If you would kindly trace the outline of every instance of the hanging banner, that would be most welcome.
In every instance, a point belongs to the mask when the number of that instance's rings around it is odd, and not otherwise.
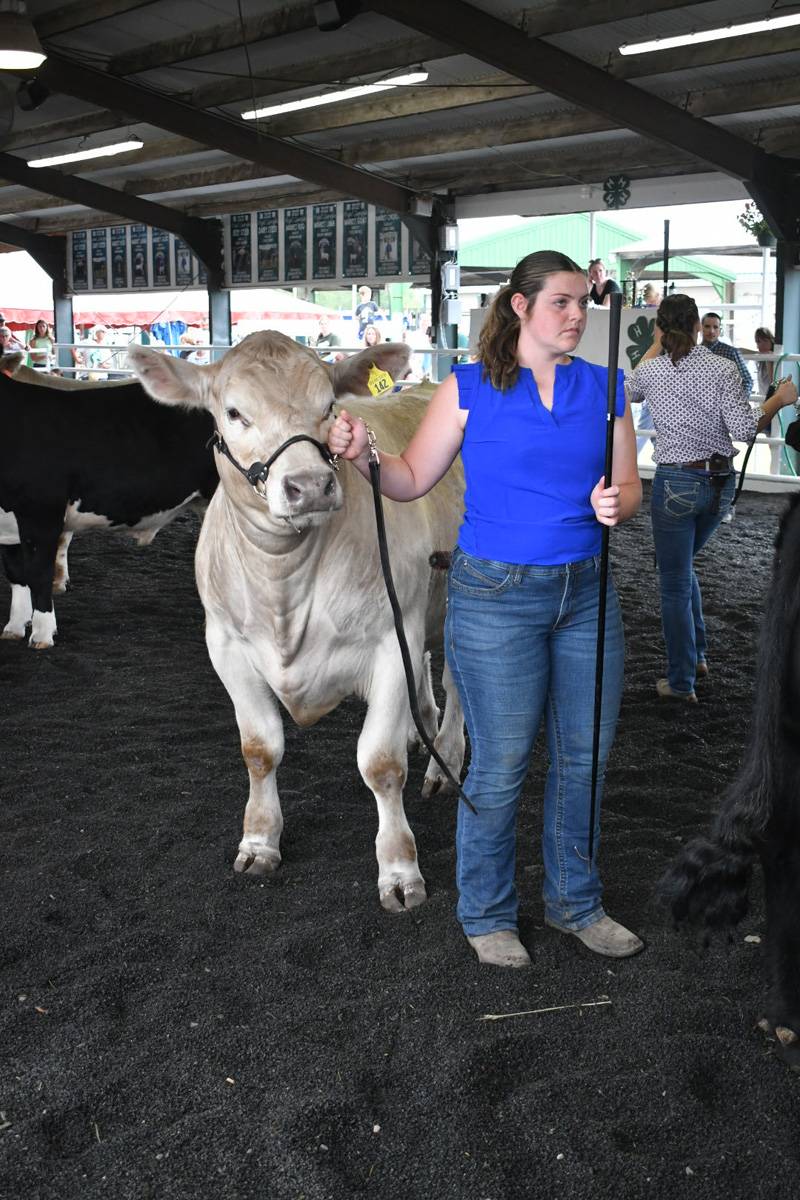
[[[111,289],[126,289],[128,285],[127,226],[122,226],[111,227],[110,233],[111,245]]]
[[[368,263],[368,205],[361,201],[344,201],[343,206],[343,251],[342,274],[348,278],[363,278],[367,275]]]
[[[278,280],[279,272],[278,211],[274,209],[257,212],[257,276],[258,282],[273,282]]]
[[[104,290],[108,288],[108,264],[107,229],[91,229],[92,286],[94,290]]]
[[[152,232],[152,275],[154,287],[166,287],[170,285],[169,261],[169,234],[165,231],[153,227]]]
[[[183,287],[191,285],[193,281],[192,260],[192,253],[187,243],[177,236],[174,240],[175,266],[175,287]]]
[[[72,284],[73,290],[88,290],[87,238],[87,231],[74,231],[72,235]]]
[[[132,288],[144,288],[148,287],[147,266],[147,225],[133,225],[131,229]]]
[[[312,259],[312,274],[314,279],[331,279],[336,277],[336,243],[337,205],[332,203],[313,206],[312,239],[313,252]]]
[[[230,218],[231,238],[231,278],[233,283],[251,283],[252,277],[251,214],[247,213],[232,214]]]
[[[409,260],[410,274],[429,276],[431,269],[431,256],[418,240],[411,235],[409,247]]]
[[[307,276],[307,252],[306,247],[307,211],[306,207],[294,207],[285,209],[284,218],[284,276],[287,281],[296,280],[304,280]]]
[[[387,276],[395,276],[400,274],[400,243],[401,221],[399,215],[387,209],[380,207],[375,208],[376,242],[376,274]]]

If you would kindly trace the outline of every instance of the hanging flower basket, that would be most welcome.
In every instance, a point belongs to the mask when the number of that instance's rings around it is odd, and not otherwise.
[[[759,245],[771,247],[776,246],[776,239],[768,223],[754,202],[748,201],[745,205],[744,210],[739,214],[737,219],[741,226],[756,239]]]

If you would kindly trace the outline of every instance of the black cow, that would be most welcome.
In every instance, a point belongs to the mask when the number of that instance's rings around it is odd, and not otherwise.
[[[139,382],[65,390],[20,382],[11,375],[19,363],[19,354],[0,357],[0,423],[4,432],[0,444],[0,555],[12,589],[11,614],[3,638],[22,638],[31,622],[30,645],[37,650],[52,646],[56,627],[52,598],[55,559],[60,535],[84,529],[116,529],[128,532],[144,544],[196,498],[210,499],[219,481],[209,441],[214,428],[208,411],[165,407],[148,398]]]
[[[763,1029],[775,1035],[782,1055],[791,1066],[800,1070],[800,495],[783,515],[776,544],[772,578],[760,637],[755,706],[743,767],[725,795],[709,837],[698,838],[687,844],[661,883],[660,890],[678,924],[697,925],[711,931],[734,927],[748,912],[748,889],[752,866],[760,858],[764,875],[767,917],[767,959],[769,994]]]

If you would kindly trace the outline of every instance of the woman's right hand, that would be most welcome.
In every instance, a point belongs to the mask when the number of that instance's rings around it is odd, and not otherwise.
[[[331,452],[346,460],[351,461],[363,456],[368,448],[368,437],[365,423],[362,419],[351,416],[346,409],[342,409],[328,432],[327,443]]]
[[[790,377],[786,377],[778,382],[774,394],[779,400],[782,407],[796,404],[798,399],[798,391],[796,386]]]

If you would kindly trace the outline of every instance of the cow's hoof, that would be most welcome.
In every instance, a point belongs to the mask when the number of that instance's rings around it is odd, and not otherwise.
[[[37,651],[46,650],[50,649],[54,647],[54,641],[37,641],[39,642],[30,641],[29,644],[30,648]]]
[[[435,773],[425,777],[421,791],[421,795],[423,799],[429,799],[436,795],[450,795],[454,794],[455,790],[452,784],[439,770]]]
[[[18,632],[12,629],[5,628],[0,635],[1,640],[23,640],[25,636],[25,632]]]
[[[406,884],[396,883],[390,888],[380,891],[379,896],[381,905],[386,912],[399,913],[418,907],[426,901],[427,897],[424,882],[420,881]]]
[[[262,853],[256,854],[244,851],[240,851],[234,863],[234,872],[239,873],[245,873],[251,876],[262,876],[272,874],[280,867],[280,856],[273,856]]]
[[[792,1028],[782,1025],[774,1025],[767,1018],[763,1018],[756,1023],[770,1040],[774,1037],[777,1043],[777,1050],[784,1063],[793,1070],[800,1070],[800,1035]]]
[[[62,595],[67,593],[69,585],[69,581],[54,581],[52,589],[52,595]]]

